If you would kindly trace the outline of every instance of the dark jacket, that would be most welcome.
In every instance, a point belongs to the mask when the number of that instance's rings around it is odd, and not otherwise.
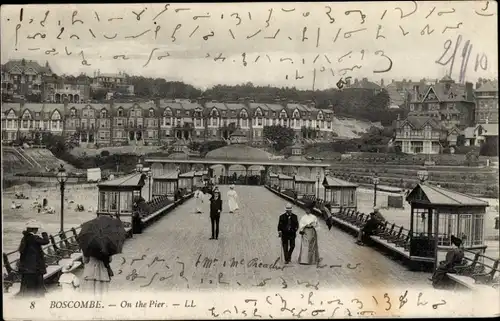
[[[368,234],[373,234],[377,229],[380,224],[380,221],[374,216],[370,216],[370,217],[363,227],[362,229],[363,231],[364,232]]]
[[[299,224],[297,215],[291,213],[291,229],[287,229],[288,221],[287,213],[283,213],[279,218],[278,228],[278,232],[282,232],[283,235],[293,236],[296,235],[297,229],[298,231]]]
[[[210,198],[210,216],[212,217],[221,215],[220,214],[221,211],[222,213],[222,201],[220,198],[216,200],[217,199],[212,198],[211,200]]]
[[[43,249],[42,251],[42,246],[50,243],[47,233],[43,232],[41,237],[37,235],[23,231],[23,237],[20,244],[19,249],[20,257],[18,265],[19,272],[22,274],[40,274],[42,275],[46,273],[46,264]]]

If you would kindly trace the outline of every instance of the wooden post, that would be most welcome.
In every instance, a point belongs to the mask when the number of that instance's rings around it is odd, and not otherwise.
[[[435,243],[434,262],[434,270],[436,270],[438,266],[438,242],[439,236],[438,238],[439,230],[439,211],[436,210],[435,213],[436,217],[435,218],[434,227],[435,239]],[[431,211],[429,215],[432,215],[432,211]]]

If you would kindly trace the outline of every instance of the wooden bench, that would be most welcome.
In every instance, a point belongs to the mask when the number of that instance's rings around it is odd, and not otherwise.
[[[409,251],[406,251],[405,249],[398,247],[394,244],[387,241],[376,235],[373,235],[369,238],[373,241],[385,247],[391,251],[400,255],[401,255],[407,259],[411,259]]]

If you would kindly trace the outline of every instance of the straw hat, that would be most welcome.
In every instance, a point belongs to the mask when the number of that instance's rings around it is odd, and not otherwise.
[[[30,228],[39,229],[41,228],[41,224],[37,221],[33,219],[29,220],[26,224],[26,228]]]
[[[292,204],[291,203],[287,203],[285,206],[286,211],[287,210],[291,210],[292,208]]]
[[[62,273],[68,273],[73,271],[81,266],[83,264],[79,261],[72,261],[65,265],[61,270]]]
[[[378,211],[379,209],[379,207],[378,206],[374,206],[373,209],[373,211]]]
[[[230,189],[234,189],[235,187],[233,183],[231,186],[230,184]]]

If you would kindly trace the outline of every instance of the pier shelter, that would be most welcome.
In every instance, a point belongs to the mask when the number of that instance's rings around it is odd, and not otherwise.
[[[294,184],[293,177],[283,174],[278,174],[278,176],[280,191],[288,190],[292,190],[294,189],[293,184]]]
[[[176,170],[172,172],[155,178],[153,182],[152,195],[153,199],[158,196],[167,195],[168,197],[173,199],[174,195],[178,188],[179,184],[179,174]]]
[[[98,204],[97,215],[111,215],[125,222],[131,222],[131,216],[134,202],[138,197],[142,197],[142,190],[145,184],[147,177],[143,172],[135,172],[131,174],[111,180],[102,182],[98,184]]]
[[[193,190],[193,186],[195,174],[194,170],[189,172],[179,174],[178,179],[178,185],[179,189],[186,189],[187,192],[191,192]]]
[[[268,173],[268,179],[267,177],[268,182],[267,184],[272,187],[275,188],[277,188],[279,185],[279,181],[278,174],[271,172]]]
[[[294,189],[297,194],[297,198],[301,198],[305,196],[314,196],[315,194],[315,186],[316,180],[296,175],[294,175],[293,178],[294,185]]]
[[[326,203],[329,203],[332,209],[335,208],[339,209],[340,207],[357,209],[357,191],[358,185],[329,175],[324,178],[323,182],[324,192],[324,199]]]
[[[488,203],[478,198],[421,182],[409,194],[406,199],[411,204],[410,225],[410,257],[414,260],[419,259],[420,261],[433,262],[436,267],[439,261],[451,247],[451,236],[453,235],[461,239],[465,250],[479,250],[484,251],[486,247],[484,240],[484,219]]]

